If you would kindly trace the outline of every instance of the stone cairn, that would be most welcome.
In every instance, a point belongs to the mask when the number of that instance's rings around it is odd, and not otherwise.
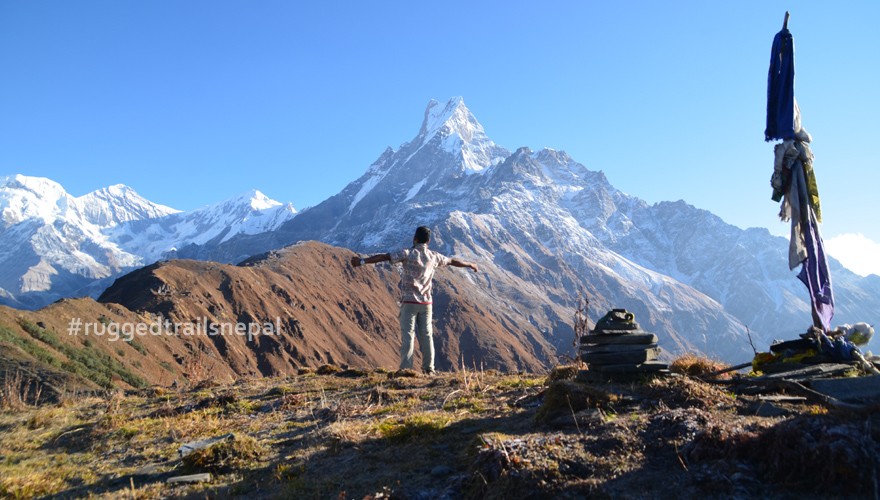
[[[661,350],[658,346],[658,338],[655,334],[641,330],[632,313],[622,309],[613,309],[597,322],[594,329],[580,338],[580,359],[588,364],[588,369],[580,375],[591,380],[635,379],[644,376],[664,375],[669,373],[667,363],[658,360]]]

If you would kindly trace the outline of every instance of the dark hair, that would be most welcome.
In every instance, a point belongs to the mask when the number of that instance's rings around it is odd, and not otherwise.
[[[431,230],[427,227],[421,226],[416,229],[414,238],[414,242],[417,244],[428,243],[430,239],[431,235]]]

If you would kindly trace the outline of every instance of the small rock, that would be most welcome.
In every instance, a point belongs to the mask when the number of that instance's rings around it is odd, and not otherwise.
[[[755,414],[756,416],[768,418],[773,417],[779,417],[787,415],[791,412],[785,409],[768,402],[764,402],[756,406]]]
[[[172,477],[167,480],[167,483],[191,483],[206,482],[210,482],[212,478],[210,473],[201,473],[197,474],[182,476],[178,476]]]
[[[235,439],[235,435],[233,433],[229,433],[220,436],[191,442],[181,445],[178,451],[180,458],[182,458],[197,450],[204,449],[222,441]]]

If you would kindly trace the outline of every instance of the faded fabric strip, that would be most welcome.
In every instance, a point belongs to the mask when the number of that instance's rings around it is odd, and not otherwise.
[[[832,286],[824,246],[815,212],[809,202],[807,182],[802,165],[798,164],[792,170],[791,190],[792,198],[791,202],[792,214],[792,237],[790,253],[794,252],[796,244],[801,252],[806,251],[802,261],[802,268],[797,277],[805,284],[809,292],[815,326],[822,326],[825,331],[829,331],[834,308]]]
[[[806,246],[808,255],[804,262],[798,277],[809,289],[814,317],[819,320],[825,331],[829,331],[834,313],[834,305],[831,281],[823,241],[820,234],[818,224],[812,209],[809,210],[810,221],[807,228],[804,232]]]

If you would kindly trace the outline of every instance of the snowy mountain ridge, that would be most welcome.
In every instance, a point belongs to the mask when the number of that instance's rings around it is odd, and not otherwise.
[[[109,280],[129,270],[168,256],[178,247],[194,244],[204,244],[215,238],[219,241],[237,234],[254,234],[271,230],[297,214],[292,205],[283,205],[254,190],[220,203],[192,211],[184,212],[146,200],[128,186],[117,184],[76,197],[68,194],[60,184],[51,179],[19,175],[0,176],[0,212],[2,219],[0,230],[0,302],[20,307],[38,307],[64,296],[100,293]]]
[[[273,230],[297,214],[292,204],[283,204],[269,198],[259,191],[252,190],[237,197],[212,205],[186,212],[181,212],[160,218],[143,219],[109,229],[107,235],[127,252],[141,256],[146,263],[165,258],[171,258],[175,256],[177,249],[189,245],[204,245],[212,242],[221,243],[238,234],[253,235]]]
[[[68,194],[61,185],[47,178],[16,175],[0,177],[0,208],[4,225],[6,227],[31,219],[39,219],[48,224],[60,219],[82,225],[89,225],[101,228],[109,227],[132,220],[161,217],[178,211],[169,207],[153,203],[141,197],[129,187],[119,184],[100,189],[78,197],[74,197]]]

